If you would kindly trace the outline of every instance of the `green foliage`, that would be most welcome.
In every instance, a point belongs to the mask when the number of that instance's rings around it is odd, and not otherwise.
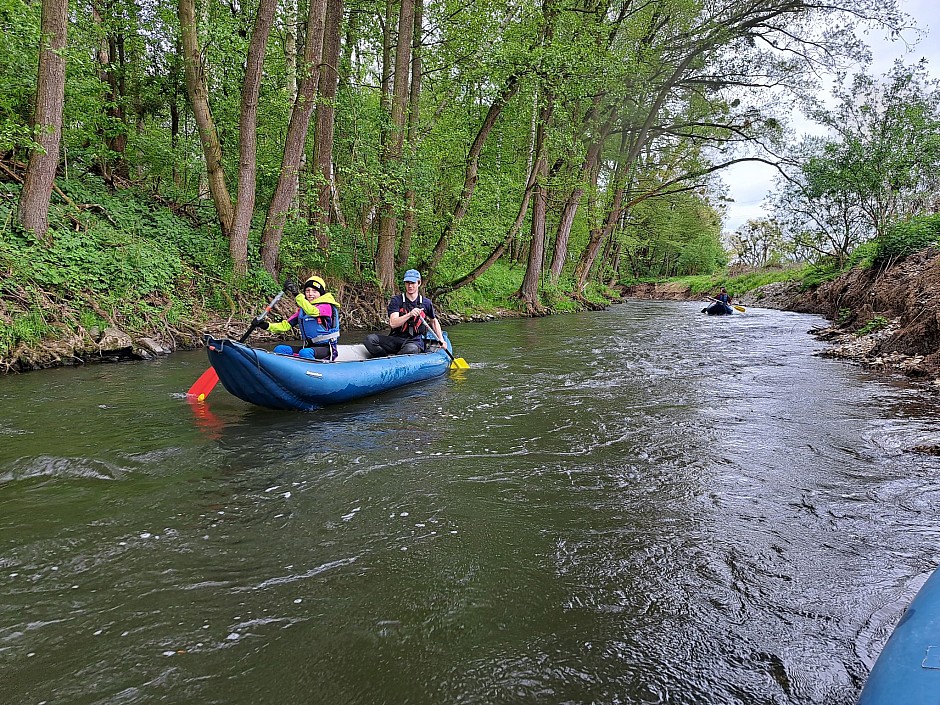
[[[889,322],[884,316],[875,316],[854,333],[858,336],[862,336],[885,328]]]
[[[882,264],[914,253],[920,250],[940,242],[940,214],[915,216],[892,224],[884,235],[878,239],[876,249],[872,258],[875,264]]]
[[[804,290],[818,286],[823,283],[834,280],[843,271],[835,257],[823,260],[818,263],[807,266],[803,274],[801,285]]]
[[[0,358],[8,357],[20,344],[35,345],[39,343],[43,337],[53,332],[55,328],[44,320],[42,312],[38,310],[34,310],[13,318],[12,323],[8,325],[0,321]]]
[[[724,272],[713,275],[706,275],[691,277],[680,277],[673,280],[687,286],[692,293],[699,294],[716,291],[723,286],[734,296],[759,288],[768,284],[785,281],[799,281],[805,277],[809,267],[804,266],[785,269],[776,269],[756,270],[733,276]]]
[[[35,92],[36,68],[38,60],[39,34],[41,3],[28,3],[21,0],[0,0],[0,81],[0,153],[13,149],[18,150],[34,144],[32,129],[28,125]]]
[[[446,295],[442,300],[450,311],[461,314],[470,314],[505,307],[512,301],[522,282],[523,271],[504,262],[498,262],[472,284],[461,288]]]
[[[726,265],[728,258],[720,243],[720,227],[716,214],[707,203],[700,198],[685,192],[664,197],[645,200],[634,207],[629,223],[621,234],[621,240],[634,277],[664,277],[713,273]]]
[[[879,245],[877,241],[871,241],[860,245],[855,248],[850,255],[846,264],[846,269],[851,269],[856,267],[867,268],[873,264],[877,256]]]
[[[190,319],[195,304],[225,312],[233,309],[227,242],[212,231],[194,227],[165,208],[130,190],[110,193],[99,180],[87,176],[79,182],[59,180],[63,190],[81,209],[55,198],[51,211],[51,228],[43,243],[12,226],[18,187],[7,184],[0,188],[0,255],[0,267],[9,283],[35,298],[26,307],[19,298],[6,298],[17,289],[0,288],[0,298],[12,314],[12,325],[0,323],[0,357],[7,355],[21,342],[32,344],[56,332],[61,324],[89,329],[107,324],[98,311],[110,311],[131,331],[164,319],[171,324]],[[252,269],[241,286],[243,291],[257,299],[277,288],[264,270]]]
[[[940,184],[940,94],[937,81],[929,76],[925,62],[909,67],[898,63],[881,79],[861,74],[854,76],[850,85],[836,88],[837,108],[818,107],[812,114],[835,138],[805,138],[792,148],[800,167],[777,196],[777,212],[796,248],[814,255],[834,256],[844,263],[857,246],[876,237],[888,239],[875,258],[882,262],[923,242],[915,226],[889,236],[890,224],[920,211],[934,197]],[[870,252],[860,253],[856,261],[862,264]]]
[[[558,286],[553,286],[547,283],[540,288],[540,299],[543,305],[554,312],[573,312],[578,310],[578,304],[565,292],[570,291],[570,282],[566,288],[565,284],[560,282]]]
[[[841,325],[845,323],[852,318],[853,314],[852,310],[848,308],[840,308],[836,320],[837,324]]]

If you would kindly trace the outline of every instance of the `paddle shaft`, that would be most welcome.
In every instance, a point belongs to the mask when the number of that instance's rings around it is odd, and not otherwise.
[[[440,343],[445,352],[456,366],[457,360],[448,348],[445,342],[439,338],[427,321],[423,310],[421,310],[419,316],[424,326],[431,334],[436,341]]]
[[[240,343],[244,343],[261,322],[278,302],[285,292],[281,291],[275,297],[265,308],[260,315],[254,319],[246,332],[241,337],[238,342]]]
[[[197,397],[198,401],[202,402],[214,388],[220,379],[214,368],[210,366],[197,380],[187,392],[189,396]],[[254,318],[247,331],[243,334],[239,340],[240,343],[245,342],[258,325],[274,307],[283,295],[283,291],[278,293],[275,297],[265,308],[260,315]]]
[[[716,298],[712,297],[705,297],[716,302],[723,303],[728,306],[737,310],[740,312],[744,312],[746,309],[742,306],[734,304],[730,302],[724,302]]]

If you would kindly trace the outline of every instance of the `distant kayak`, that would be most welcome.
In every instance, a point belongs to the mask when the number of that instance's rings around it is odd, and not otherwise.
[[[240,399],[259,406],[274,409],[307,411],[368,396],[443,375],[449,368],[451,360],[445,349],[438,347],[427,353],[371,358],[363,345],[338,345],[339,356],[336,362],[318,361],[256,348],[228,339],[218,339],[206,335],[206,344],[209,361],[226,390]]]
[[[940,701],[940,573],[936,569],[911,602],[878,658],[868,678],[858,701],[859,705],[937,705]]]
[[[731,306],[722,302],[716,301],[701,311],[709,315],[729,315],[733,313],[733,310]]]

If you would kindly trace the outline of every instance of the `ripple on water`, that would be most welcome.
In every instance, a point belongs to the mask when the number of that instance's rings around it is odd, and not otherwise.
[[[43,455],[35,457],[22,458],[9,462],[0,476],[0,483],[5,483],[40,478],[67,479],[118,480],[131,470],[115,463],[100,459],[81,457],[61,457]]]

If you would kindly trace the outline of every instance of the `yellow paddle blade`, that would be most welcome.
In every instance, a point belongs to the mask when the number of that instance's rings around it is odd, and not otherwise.
[[[462,358],[455,358],[451,364],[450,369],[469,369],[470,367],[468,363]]]
[[[742,313],[746,311],[745,307],[737,305],[733,305],[733,308]]]

